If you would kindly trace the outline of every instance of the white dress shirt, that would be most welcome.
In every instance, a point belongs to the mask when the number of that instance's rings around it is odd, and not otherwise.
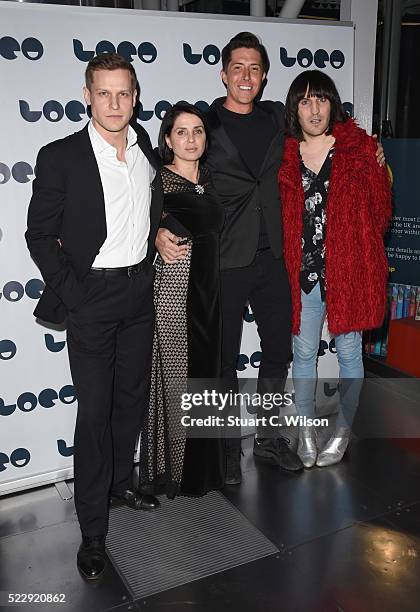
[[[155,171],[137,144],[137,135],[134,129],[129,126],[125,156],[126,162],[118,161],[116,148],[108,143],[98,132],[91,121],[88,127],[88,132],[98,166],[104,194],[107,236],[91,267],[98,268],[108,268],[123,267],[133,265],[143,260],[147,252],[147,242],[150,226],[151,183],[155,175]]]

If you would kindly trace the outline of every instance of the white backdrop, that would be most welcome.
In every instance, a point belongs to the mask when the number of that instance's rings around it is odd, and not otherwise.
[[[71,381],[65,347],[65,332],[46,328],[35,321],[32,313],[43,287],[39,271],[29,257],[23,237],[37,151],[45,143],[81,129],[87,120],[82,94],[83,76],[87,61],[97,52],[117,50],[125,55],[130,54],[140,82],[142,107],[141,121],[155,144],[162,114],[169,104],[181,99],[209,104],[225,92],[220,77],[220,50],[238,31],[249,30],[261,36],[272,60],[264,97],[284,102],[288,87],[295,76],[305,68],[322,68],[335,79],[344,102],[353,100],[353,28],[323,23],[280,22],[274,19],[258,20],[205,15],[25,4],[0,2],[0,381],[0,494],[71,477],[73,433],[77,405]],[[244,322],[240,376],[253,377],[257,376],[259,345],[254,323]],[[328,347],[320,362],[320,376],[336,375],[335,360]]]

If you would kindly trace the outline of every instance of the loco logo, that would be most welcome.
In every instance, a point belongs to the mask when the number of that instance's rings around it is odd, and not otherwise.
[[[19,468],[25,467],[30,462],[31,456],[29,450],[24,448],[16,448],[10,455],[10,457],[6,454],[0,451],[0,472],[6,470],[9,463],[14,467]]]
[[[31,412],[39,405],[44,408],[51,408],[55,406],[57,399],[64,404],[71,404],[77,401],[73,385],[65,385],[58,392],[53,389],[49,388],[42,390],[37,397],[33,392],[23,392],[18,398],[15,404],[6,404],[2,397],[0,400],[0,416],[9,416],[13,414],[17,408],[23,412]]]
[[[8,302],[18,302],[25,294],[32,299],[39,299],[41,296],[45,285],[43,281],[39,279],[31,279],[26,283],[25,287],[17,281],[10,281],[5,284],[3,288],[3,292],[0,292],[0,300],[3,296]]]
[[[19,51],[27,59],[33,61],[38,60],[42,57],[44,50],[42,43],[38,39],[30,37],[23,40],[21,44],[14,38],[9,36],[0,37],[0,56],[7,60],[12,60],[17,59]]]
[[[159,119],[162,120],[165,114],[172,106],[171,102],[164,100],[159,100],[155,105],[154,110],[145,110],[141,101],[138,105],[139,108],[138,113],[138,117],[140,121],[147,121],[151,119],[155,116]],[[210,107],[208,103],[202,100],[198,100],[194,105],[200,110],[205,113],[207,112]]]
[[[16,344],[11,340],[7,339],[2,339],[4,340],[0,340],[0,360],[9,360],[13,358],[16,354],[17,350]]]
[[[74,452],[74,446],[68,446],[65,440],[60,439],[58,440],[57,441],[57,447],[59,454],[65,457],[69,457],[73,456]]]
[[[236,367],[237,371],[242,371],[246,370],[248,365],[250,365],[254,368],[259,368],[261,359],[261,351],[256,351],[249,356],[245,354],[239,354]],[[333,337],[328,344],[325,340],[321,340],[319,345],[318,356],[324,356],[328,350],[333,354],[336,354],[335,341]],[[244,318],[247,322],[247,317],[253,317],[249,319],[250,321],[255,319],[248,309],[249,308],[245,308],[244,314]],[[335,393],[336,389],[332,392]]]
[[[51,334],[45,334],[44,336],[46,348],[50,351],[53,352],[60,352],[65,346],[66,342],[64,341],[55,341],[54,336]],[[1,349],[1,344],[0,347]]]
[[[83,43],[77,39],[73,39],[73,48],[75,56],[81,61],[87,62],[95,56],[104,53],[114,53],[116,52],[124,56],[127,61],[132,62],[134,56],[138,57],[143,63],[151,63],[155,61],[157,57],[157,50],[154,44],[147,41],[140,43],[137,48],[132,42],[124,41],[115,46],[112,42],[105,40],[98,42],[94,51],[84,49]]]
[[[323,391],[325,396],[327,397],[331,397],[333,396],[339,391],[340,387],[339,383],[335,384],[335,385],[328,382],[324,382],[323,387]]]
[[[86,108],[79,100],[72,100],[66,103],[64,106],[59,102],[55,100],[48,100],[43,106],[42,110],[32,110],[28,102],[24,100],[19,100],[19,107],[21,116],[25,121],[32,122],[37,122],[43,115],[49,122],[59,122],[65,115],[70,121],[77,122],[82,121],[82,116],[86,114]]]
[[[244,321],[249,323],[254,321],[255,319],[255,318],[249,306],[244,307],[243,318]]]
[[[248,364],[255,368],[259,368],[261,359],[261,351],[256,351],[248,357],[246,354],[239,354],[238,356],[237,363],[236,367],[237,371],[245,371]]]
[[[353,113],[354,109],[353,104],[350,102],[343,102],[343,107],[346,113],[351,117],[353,117]]]
[[[192,47],[189,44],[185,43],[183,45],[183,51],[184,59],[190,64],[195,65],[199,63],[203,59],[207,64],[212,65],[217,64],[220,60],[221,55],[220,51],[218,47],[212,44],[206,45],[201,53],[193,53]]]
[[[336,338],[333,338],[328,342],[324,340],[321,340],[319,345],[318,356],[324,356],[328,350],[331,354],[336,354],[335,339]]]
[[[303,68],[309,68],[314,63],[316,67],[320,69],[325,68],[328,62],[334,69],[339,69],[345,64],[345,56],[341,50],[333,50],[330,54],[324,49],[319,49],[314,52],[306,48],[300,49],[296,55],[296,57],[290,56],[288,50],[284,47],[280,47],[280,61],[282,65],[288,68],[293,67],[297,63]]]
[[[19,183],[26,183],[30,181],[30,177],[35,175],[35,169],[29,163],[22,161],[17,162],[10,168],[4,163],[0,161],[0,184],[5,184],[13,177],[14,180]]]
[[[321,357],[325,356],[328,350],[331,354],[336,354],[335,339],[336,338],[332,338],[328,343],[326,340],[321,339],[320,344],[319,342],[318,356]]]

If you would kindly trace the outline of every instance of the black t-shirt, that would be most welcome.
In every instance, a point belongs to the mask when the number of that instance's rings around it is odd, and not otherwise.
[[[238,150],[244,161],[254,175],[257,176],[264,160],[268,147],[273,137],[274,126],[271,117],[265,112],[258,107],[254,107],[251,113],[245,114],[236,113],[229,110],[222,106],[221,109],[220,118],[228,135]]]
[[[254,106],[251,113],[242,114],[231,111],[222,106],[220,109],[219,117],[229,137],[238,150],[243,160],[254,176],[257,177],[263,163],[269,146],[272,140],[274,131],[274,127],[272,119],[269,115],[259,108]],[[261,203],[259,203],[260,211],[260,232],[258,245],[258,249],[264,249],[269,247],[269,243],[263,216],[261,213]]]

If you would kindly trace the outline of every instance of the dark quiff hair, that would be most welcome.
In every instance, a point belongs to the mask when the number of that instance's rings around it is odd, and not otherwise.
[[[132,91],[134,92],[137,87],[137,79],[135,71],[131,63],[126,60],[123,56],[117,53],[101,53],[90,60],[85,71],[85,77],[86,87],[90,90],[92,89],[94,72],[101,70],[115,70],[120,69],[127,70],[130,74],[132,85]]]
[[[255,34],[248,32],[240,32],[232,38],[222,51],[222,67],[224,72],[226,72],[230,61],[232,53],[235,49],[242,48],[255,49],[260,53],[263,72],[267,75],[270,67],[270,63],[266,49],[259,39]]]
[[[301,100],[306,97],[324,97],[329,100],[331,105],[329,126],[327,133],[331,133],[333,127],[336,122],[343,123],[349,118],[343,107],[338,91],[332,79],[326,74],[318,70],[308,70],[302,72],[295,78],[290,87],[287,96],[285,106],[285,130],[287,135],[300,140],[304,139],[298,117],[298,107]]]
[[[207,152],[209,140],[209,131],[206,119],[203,113],[195,106],[184,101],[179,101],[170,108],[165,114],[161,124],[158,139],[158,148],[159,154],[164,164],[172,164],[174,157],[174,153],[169,147],[164,136],[169,136],[174,126],[176,120],[178,116],[184,113],[196,115],[201,120],[203,124],[206,136],[206,143],[203,158]]]

